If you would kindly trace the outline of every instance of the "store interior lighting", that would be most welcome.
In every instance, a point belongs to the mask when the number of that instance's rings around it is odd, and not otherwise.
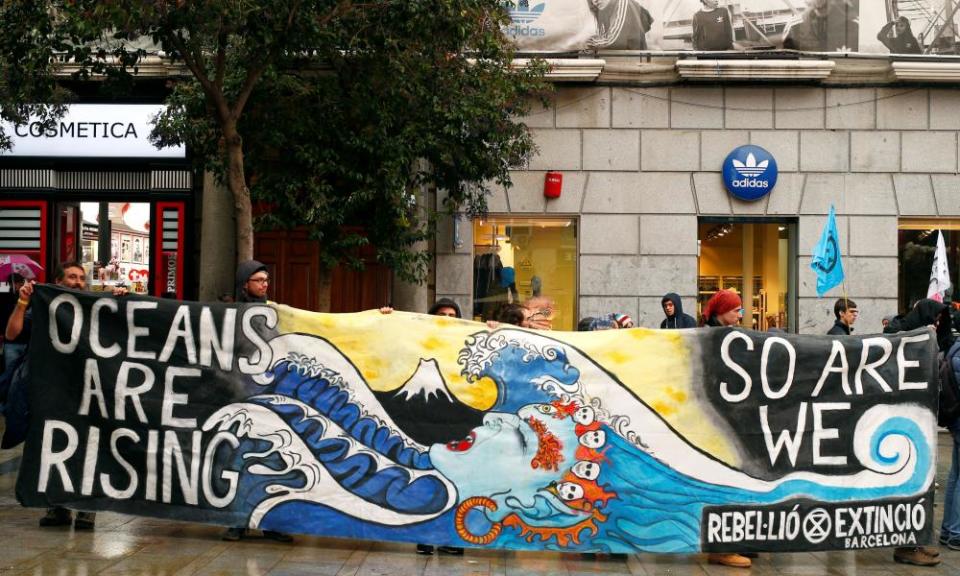
[[[733,225],[728,223],[716,225],[708,231],[705,236],[705,241],[713,241],[724,237],[733,231]]]

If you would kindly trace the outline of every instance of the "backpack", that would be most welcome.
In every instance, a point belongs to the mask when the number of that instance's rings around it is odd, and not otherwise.
[[[952,361],[954,357],[960,350],[960,341],[949,349],[940,363],[939,376],[940,383],[939,390],[938,426],[947,427],[960,417],[960,386]]]

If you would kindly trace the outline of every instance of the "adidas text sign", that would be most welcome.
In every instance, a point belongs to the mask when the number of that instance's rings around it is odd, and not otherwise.
[[[778,172],[777,163],[770,153],[764,149],[753,145],[746,145],[734,149],[726,158],[723,164],[722,171],[725,186],[732,195],[742,200],[749,201],[760,200],[772,190],[776,183]]]

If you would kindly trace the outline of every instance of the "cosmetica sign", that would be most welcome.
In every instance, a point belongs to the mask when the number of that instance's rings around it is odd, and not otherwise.
[[[768,194],[775,186],[778,174],[777,163],[771,154],[761,147],[752,145],[744,145],[733,150],[726,158],[723,164],[722,173],[725,186],[732,195],[742,200],[749,201],[759,200]]]

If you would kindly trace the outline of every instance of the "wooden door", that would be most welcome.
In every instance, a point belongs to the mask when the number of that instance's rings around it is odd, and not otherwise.
[[[320,270],[319,251],[316,242],[309,239],[304,230],[258,232],[255,237],[255,258],[269,267],[271,282],[269,293],[270,300],[302,309],[316,311],[319,307],[319,274]]]
[[[258,232],[255,237],[255,258],[269,267],[271,278],[269,299],[301,309],[317,311],[320,306],[321,272],[318,243],[309,239],[305,230],[297,229],[289,231]],[[345,266],[338,266],[331,271],[330,312],[345,313],[377,308],[389,304],[392,287],[392,270],[375,262],[372,248],[368,247],[361,251],[361,257],[365,263],[365,269],[361,271]]]

